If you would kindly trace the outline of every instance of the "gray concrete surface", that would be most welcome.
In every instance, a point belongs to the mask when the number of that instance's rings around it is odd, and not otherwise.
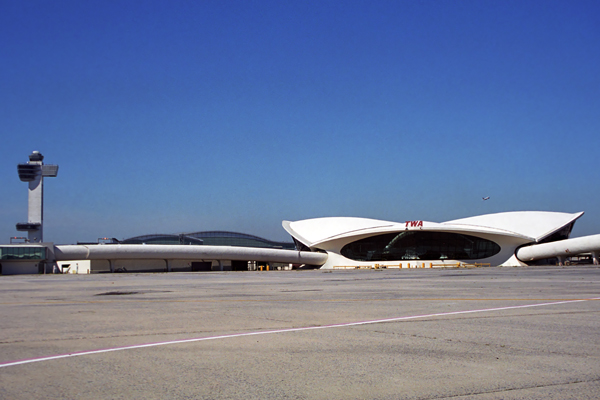
[[[383,323],[226,338],[78,356],[0,368],[0,399],[443,399],[599,399],[600,393],[600,301],[593,300],[533,307],[438,316]],[[492,268],[431,270],[230,272],[206,273],[0,276],[0,363],[82,351],[175,340],[393,318],[600,297],[600,269],[593,266],[563,267]]]

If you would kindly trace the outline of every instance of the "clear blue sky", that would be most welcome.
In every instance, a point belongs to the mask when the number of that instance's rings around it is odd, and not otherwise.
[[[574,230],[574,236],[600,233],[599,147],[600,143],[600,2],[596,1],[178,1],[0,1],[0,242],[16,235],[15,224],[27,220],[27,184],[19,181],[15,166],[36,149],[44,154],[46,163],[60,164],[58,177],[45,180],[45,240],[68,244],[107,236],[123,238],[145,234],[208,230],[235,230],[278,240],[288,240],[280,221],[327,216],[357,216],[398,221],[421,219],[437,222],[487,213],[518,210],[587,211]]]

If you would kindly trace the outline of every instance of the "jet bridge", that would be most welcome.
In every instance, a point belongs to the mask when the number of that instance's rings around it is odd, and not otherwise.
[[[519,260],[525,262],[548,258],[557,257],[559,260],[559,265],[563,265],[567,257],[569,257],[584,253],[591,253],[595,265],[599,265],[600,247],[600,234],[570,239],[561,240],[548,243],[536,244],[523,247],[516,250],[516,255]]]
[[[114,261],[119,260],[164,260],[167,272],[171,270],[171,260],[186,260],[193,261],[208,260],[255,261],[279,263],[323,265],[329,256],[325,253],[264,248],[225,246],[161,245],[127,244],[99,244],[97,245],[59,245],[55,246],[54,254],[56,261],[79,260],[104,260],[109,261],[111,272],[114,272]]]

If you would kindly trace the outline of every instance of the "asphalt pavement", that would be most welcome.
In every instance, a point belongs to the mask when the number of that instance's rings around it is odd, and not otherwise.
[[[234,272],[0,276],[0,399],[483,399],[599,399],[600,391],[600,269],[596,266],[448,269]]]

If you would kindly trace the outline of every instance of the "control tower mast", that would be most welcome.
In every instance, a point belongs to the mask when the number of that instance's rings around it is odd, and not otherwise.
[[[31,243],[39,243],[43,242],[43,177],[57,177],[58,165],[43,165],[44,156],[38,151],[33,151],[29,158],[30,162],[18,164],[18,174],[21,181],[29,182],[28,213],[28,222],[24,223],[17,223],[16,228],[19,231],[28,231],[28,241]]]

